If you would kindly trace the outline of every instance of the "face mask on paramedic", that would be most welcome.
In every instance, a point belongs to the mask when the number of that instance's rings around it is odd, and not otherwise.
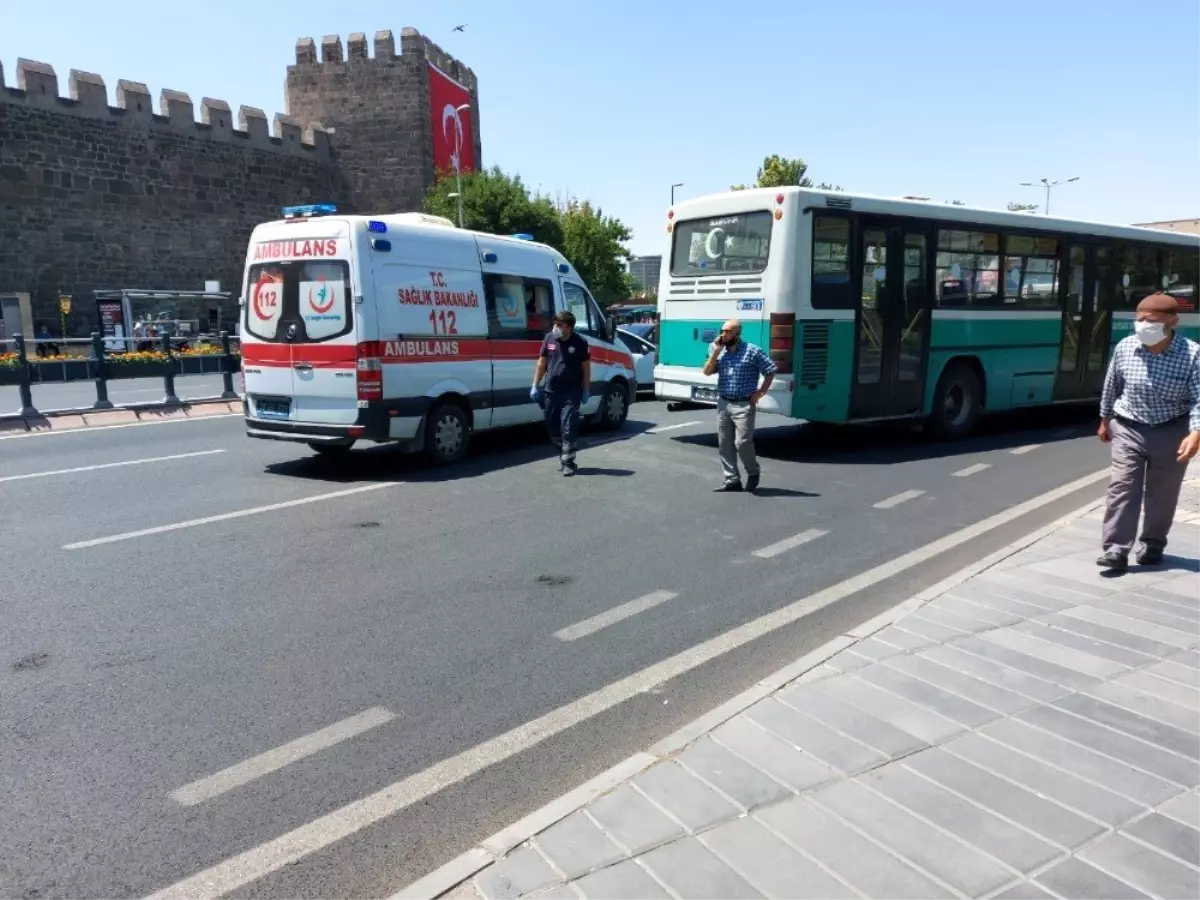
[[[553,327],[551,334],[555,340],[561,340],[564,335],[562,328],[557,325]]]
[[[1134,328],[1136,336],[1144,345],[1151,346],[1159,343],[1165,339],[1166,331],[1164,324],[1160,322],[1144,321],[1138,320],[1135,324]]]

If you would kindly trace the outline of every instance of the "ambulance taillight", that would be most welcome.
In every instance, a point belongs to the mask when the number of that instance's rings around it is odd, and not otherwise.
[[[381,360],[377,357],[360,355],[357,359],[356,364],[357,398],[359,402],[371,402],[383,400],[382,373],[382,367]]]

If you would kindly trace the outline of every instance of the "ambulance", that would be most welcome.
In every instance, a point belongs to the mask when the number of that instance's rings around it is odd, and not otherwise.
[[[503,237],[460,229],[444,218],[415,213],[372,216],[340,215],[331,203],[284,208],[283,219],[258,225],[250,238],[243,288],[241,340],[247,434],[252,438],[300,442],[323,454],[341,454],[360,443],[394,443],[444,465],[464,458],[474,432],[541,421],[543,411],[529,398],[536,360],[558,310],[571,310],[592,354],[591,396],[580,412],[588,423],[604,429],[621,428],[638,389],[631,354],[615,340],[615,322],[607,318],[574,268],[559,252],[524,235]]]

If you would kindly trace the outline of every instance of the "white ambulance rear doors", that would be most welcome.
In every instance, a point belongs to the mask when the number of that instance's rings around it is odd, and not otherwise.
[[[315,217],[272,223],[254,230],[247,263],[243,356],[250,415],[255,418],[282,420],[297,423],[352,425],[357,420],[355,311],[353,297],[355,282],[350,224],[342,219]]]

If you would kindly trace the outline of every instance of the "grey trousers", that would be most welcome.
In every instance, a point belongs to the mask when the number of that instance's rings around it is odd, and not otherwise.
[[[725,482],[729,483],[741,481],[738,466],[739,458],[747,476],[760,475],[760,467],[755,453],[754,438],[756,407],[747,402],[731,402],[719,399],[717,411],[719,449]]]
[[[1164,549],[1174,517],[1187,465],[1176,460],[1179,445],[1187,433],[1187,421],[1157,428],[1126,424],[1114,419],[1110,422],[1112,462],[1102,533],[1103,550],[1128,554],[1134,545],[1144,498],[1144,517],[1140,539],[1148,548]]]

